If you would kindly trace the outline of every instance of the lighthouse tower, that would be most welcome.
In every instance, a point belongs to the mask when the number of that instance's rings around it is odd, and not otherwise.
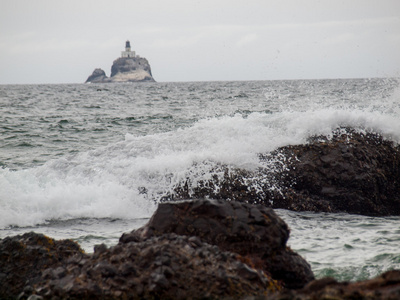
[[[135,53],[135,51],[131,51],[130,41],[128,40],[127,39],[125,46],[125,51],[122,51],[121,53],[121,57],[126,58],[132,58],[136,56]]]

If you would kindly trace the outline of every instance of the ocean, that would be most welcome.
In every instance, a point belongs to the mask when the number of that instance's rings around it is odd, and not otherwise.
[[[193,181],[210,178],[214,165],[225,164],[233,168],[252,170],[260,167],[258,153],[267,153],[285,145],[304,144],[309,136],[328,135],[337,127],[350,126],[359,131],[373,131],[396,143],[400,143],[400,79],[376,79],[298,80],[230,82],[195,82],[94,84],[0,85],[0,238],[34,231],[58,239],[70,238],[76,241],[88,252],[93,252],[93,245],[104,243],[109,246],[116,244],[121,235],[145,224],[155,210],[160,199],[172,191],[175,185],[188,177]],[[340,280],[358,280],[371,278],[387,270],[400,268],[400,217],[368,217],[359,215],[295,212],[280,209],[275,211],[289,224],[291,234],[288,244],[309,262],[317,278],[332,276]]]

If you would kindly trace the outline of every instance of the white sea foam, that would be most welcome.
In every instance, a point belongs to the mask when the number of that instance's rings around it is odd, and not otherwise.
[[[10,225],[27,226],[43,223],[48,220],[57,219],[89,218],[93,217],[100,218],[139,218],[149,216],[152,211],[152,204],[138,196],[138,192],[116,181],[98,178],[89,182],[83,173],[77,176],[66,176],[62,179],[55,177],[59,174],[55,171],[42,173],[37,170],[11,171],[4,169],[0,171],[1,208],[0,213],[0,227],[3,228]],[[39,167],[43,169],[47,167]]]
[[[154,196],[163,194],[181,180],[192,176],[194,181],[200,177],[207,178],[210,169],[218,163],[240,168],[253,169],[259,166],[258,153],[268,152],[285,145],[305,143],[309,136],[323,134],[328,135],[338,126],[350,126],[362,130],[375,131],[396,142],[400,142],[400,119],[394,114],[388,114],[372,110],[326,108],[302,112],[296,111],[283,111],[272,114],[268,113],[252,113],[246,116],[239,114],[201,120],[189,127],[164,133],[142,136],[126,135],[125,140],[98,149],[51,161],[42,166],[21,171],[0,170],[0,229],[10,225],[25,226],[43,223],[52,219],[95,218],[134,218],[149,217],[155,209]]]

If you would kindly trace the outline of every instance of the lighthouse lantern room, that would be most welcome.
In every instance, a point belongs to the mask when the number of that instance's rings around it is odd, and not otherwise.
[[[135,51],[131,51],[130,41],[128,40],[127,39],[125,46],[125,51],[122,51],[121,53],[121,57],[126,58],[131,58],[135,57]]]

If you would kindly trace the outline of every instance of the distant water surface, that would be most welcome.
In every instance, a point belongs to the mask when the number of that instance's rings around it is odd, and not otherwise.
[[[321,80],[167,83],[35,85],[1,85],[0,91],[0,238],[29,231],[41,232],[55,238],[71,238],[77,241],[90,253],[98,243],[115,244],[122,233],[142,226],[156,209],[157,200],[181,180],[188,178],[195,180],[206,178],[217,163],[251,170],[261,166],[256,154],[271,151],[281,146],[305,143],[309,136],[317,134],[329,134],[339,126],[352,126],[358,130],[378,132],[396,143],[400,142],[400,91],[398,79],[353,79],[349,80]],[[278,213],[291,227],[290,246],[309,261],[317,277],[333,276],[341,280],[354,280],[370,278],[386,270],[400,267],[400,217],[375,218],[343,214],[298,213],[277,209]]]

